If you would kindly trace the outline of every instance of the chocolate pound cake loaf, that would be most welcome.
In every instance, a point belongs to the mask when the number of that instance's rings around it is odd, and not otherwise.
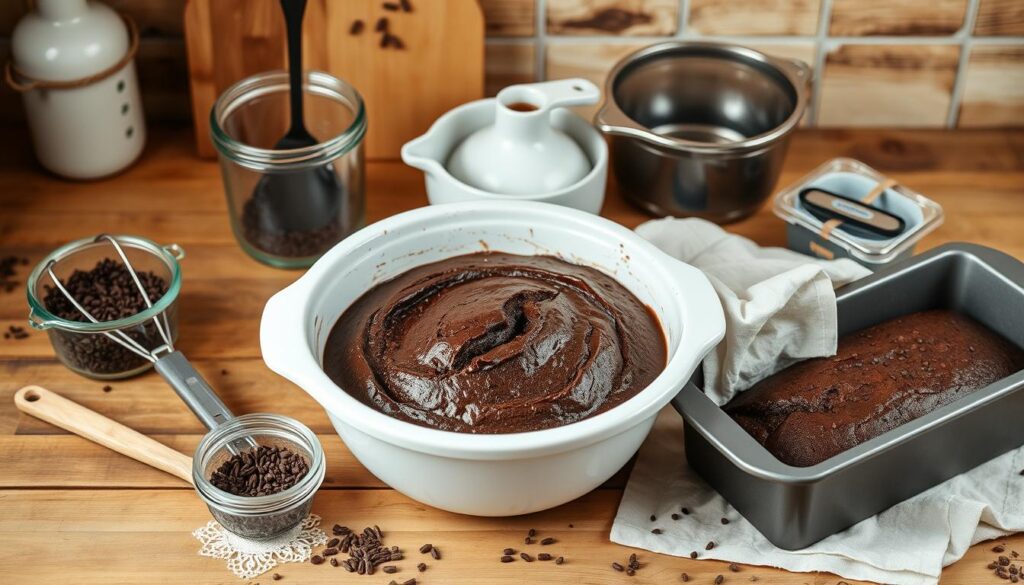
[[[725,411],[782,462],[795,466],[812,466],[1024,368],[1024,351],[970,318],[948,310],[931,310],[895,319],[841,337],[835,357],[810,359],[766,378],[725,405]]]

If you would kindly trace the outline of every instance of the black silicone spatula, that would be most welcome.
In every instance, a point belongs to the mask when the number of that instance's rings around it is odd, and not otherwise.
[[[331,164],[288,172],[277,172],[264,175],[256,186],[254,197],[260,202],[263,213],[260,222],[263,228],[275,231],[302,231],[320,228],[336,217],[342,196],[342,187]],[[287,37],[290,92],[290,129],[275,145],[275,150],[290,150],[316,145],[319,141],[310,134],[304,123],[302,82],[303,78],[301,37],[303,17],[308,0],[280,0],[285,20]]]

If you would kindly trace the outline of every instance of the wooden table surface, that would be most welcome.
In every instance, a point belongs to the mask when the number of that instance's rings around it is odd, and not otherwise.
[[[182,129],[154,129],[142,160],[122,175],[90,183],[66,182],[44,174],[34,162],[24,133],[9,130],[0,144],[0,255],[25,255],[34,263],[61,243],[102,232],[139,234],[161,243],[177,242],[186,249],[184,288],[180,300],[180,347],[235,413],[277,411],[303,421],[319,434],[329,461],[326,480],[313,508],[328,522],[358,527],[378,523],[408,554],[397,577],[418,576],[422,584],[531,583],[672,583],[685,571],[694,583],[709,583],[721,573],[728,583],[746,582],[755,574],[763,584],[834,584],[840,579],[828,574],[791,574],[763,567],[745,567],[734,575],[723,562],[682,559],[640,552],[646,567],[631,581],[609,569],[609,561],[624,559],[632,551],[609,542],[608,535],[625,479],[623,472],[596,491],[554,510],[517,518],[485,519],[460,516],[428,508],[389,489],[356,462],[332,430],[323,411],[307,395],[267,369],[259,357],[258,324],[265,299],[300,276],[298,272],[276,270],[250,260],[235,243],[228,222],[218,165],[193,158],[191,134]],[[154,372],[114,384],[104,393],[104,383],[82,378],[57,364],[46,336],[33,331],[27,340],[0,340],[0,584],[239,583],[221,561],[197,556],[198,544],[189,533],[209,520],[208,511],[186,483],[15,411],[11,394],[22,385],[40,384],[190,455],[205,429]],[[946,210],[946,223],[924,241],[922,249],[955,239],[982,243],[1024,259],[1024,133],[1009,131],[800,131],[793,141],[780,184],[788,184],[832,156],[855,157],[937,200]],[[421,173],[396,162],[368,164],[368,212],[370,222],[426,203]],[[562,566],[544,563],[500,565],[497,558],[501,548],[518,545],[529,527],[559,538],[558,552],[569,560]],[[1000,582],[985,566],[994,558],[990,543],[974,546],[964,559],[945,570],[942,582],[957,585]],[[284,583],[387,583],[392,576],[359,577],[330,567],[305,564],[279,567]],[[784,225],[767,210],[728,228],[766,245],[784,244]],[[26,325],[27,304],[21,290],[0,295],[0,329]],[[631,227],[648,218],[612,193],[603,214]],[[444,549],[445,556],[422,575],[415,573],[416,546],[431,541]],[[1024,553],[1024,533],[1005,540]],[[29,268],[22,268],[17,277],[23,283]],[[267,575],[251,582],[271,582]]]

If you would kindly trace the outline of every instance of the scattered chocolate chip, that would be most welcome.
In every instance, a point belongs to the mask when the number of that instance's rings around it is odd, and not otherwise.
[[[709,551],[712,550],[715,546],[715,545],[714,541],[709,541],[704,549]]]
[[[403,585],[415,585],[417,584],[417,580],[415,578],[411,578],[400,584]]]
[[[375,32],[382,32],[386,31],[389,27],[389,22],[387,17],[380,17],[377,21],[375,25]]]
[[[698,558],[698,554],[697,551],[691,551],[690,555],[689,555],[691,559],[695,559]]]
[[[689,581],[689,577],[687,573],[683,572],[681,575],[681,579],[683,582],[687,582]]]
[[[318,565],[324,563],[324,558],[321,556],[317,555],[313,555],[310,560],[311,564]]]
[[[564,557],[560,556],[555,559],[555,564],[558,565],[562,565],[564,562]]]
[[[672,514],[671,515],[671,519],[677,521],[682,518],[681,517],[679,514],[675,513],[674,513]]]
[[[112,386],[108,385],[104,385],[102,388],[103,392],[108,393],[112,391]]]
[[[430,553],[433,547],[432,544],[428,543],[423,545],[419,548],[419,552],[423,554],[425,554]]]
[[[527,545],[533,544],[534,541],[528,536],[524,538],[524,544],[528,544]]]
[[[410,0],[400,0],[400,4],[403,11],[409,13],[413,12],[413,8]]]
[[[540,542],[541,545],[548,545],[556,543],[556,539],[552,537],[543,538]]]
[[[434,560],[440,560],[441,558],[441,554],[438,548],[434,547],[429,551]]]
[[[501,563],[506,563],[513,562],[513,557],[509,555],[503,555],[500,559]]]
[[[519,556],[525,561],[527,562],[531,562],[534,560],[529,554],[525,552],[521,552]]]
[[[393,565],[383,566],[382,571],[387,574],[393,574],[397,572],[398,571],[398,567]]]
[[[427,568],[427,567],[426,563],[421,562],[417,564],[417,570],[420,572],[425,572]]]
[[[358,35],[362,33],[365,27],[365,23],[361,20],[357,19],[352,22],[350,29],[350,35]]]
[[[714,582],[715,585],[721,585],[724,581],[724,576],[720,574],[715,577]]]
[[[658,535],[662,534],[663,530],[659,528],[655,528],[651,530],[652,535],[653,534]]]
[[[282,577],[281,575],[277,573],[273,573],[272,576],[272,580],[277,581],[282,579]]]
[[[626,574],[629,576],[634,576],[635,574],[635,570],[632,568],[630,567],[626,569]]]
[[[389,11],[398,11],[402,8],[398,3],[392,2],[385,2],[381,5],[383,9]]]
[[[552,555],[551,555],[547,553],[539,553],[537,556],[537,560],[542,561],[548,561],[553,559]]]
[[[651,516],[650,514],[650,521],[652,522],[656,521],[656,517],[653,513]]]
[[[735,563],[730,563],[728,567],[730,571],[734,572],[738,572],[740,571],[740,567]]]
[[[624,566],[617,562],[611,562],[611,567],[615,570],[619,572],[624,572],[625,568]]]
[[[723,517],[720,519],[722,525],[728,525],[730,522],[727,518]]]
[[[682,507],[681,510],[682,514],[685,515],[689,515],[690,513],[689,509],[685,507]]]
[[[531,537],[532,537],[536,536],[536,531],[534,528],[530,528],[528,531],[528,536]]]

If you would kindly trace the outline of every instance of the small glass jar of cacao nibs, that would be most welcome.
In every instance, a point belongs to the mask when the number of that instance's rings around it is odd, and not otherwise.
[[[303,424],[291,418],[274,414],[248,414],[234,418],[210,431],[199,444],[193,459],[193,478],[195,489],[214,517],[225,529],[240,537],[252,540],[271,539],[296,528],[308,516],[314,496],[324,479],[326,466],[323,451],[314,433]]]
[[[244,251],[260,262],[283,268],[305,268],[342,239],[363,226],[365,215],[363,138],[368,127],[362,99],[357,90],[344,81],[322,72],[305,73],[303,102],[307,129],[317,143],[305,146],[292,146],[281,138],[289,134],[289,86],[286,72],[261,73],[242,80],[224,91],[213,106],[210,119],[212,139],[218,153],[233,232]]]
[[[178,333],[177,300],[182,278],[178,261],[184,257],[184,251],[177,245],[161,246],[145,238],[125,235],[104,236],[72,242],[56,250],[40,262],[29,276],[27,290],[30,309],[29,322],[33,328],[47,332],[57,358],[70,369],[89,378],[108,380],[125,378],[136,375],[152,367],[152,362],[114,340],[128,338],[141,350],[151,352],[166,344],[164,335],[173,342]],[[115,240],[135,273],[134,278],[111,241]],[[76,307],[75,303],[86,309],[98,322],[93,322]],[[54,282],[51,273],[57,277],[63,290]],[[139,289],[140,283],[146,294],[148,304]],[[66,296],[65,291],[74,299],[74,303]]]

